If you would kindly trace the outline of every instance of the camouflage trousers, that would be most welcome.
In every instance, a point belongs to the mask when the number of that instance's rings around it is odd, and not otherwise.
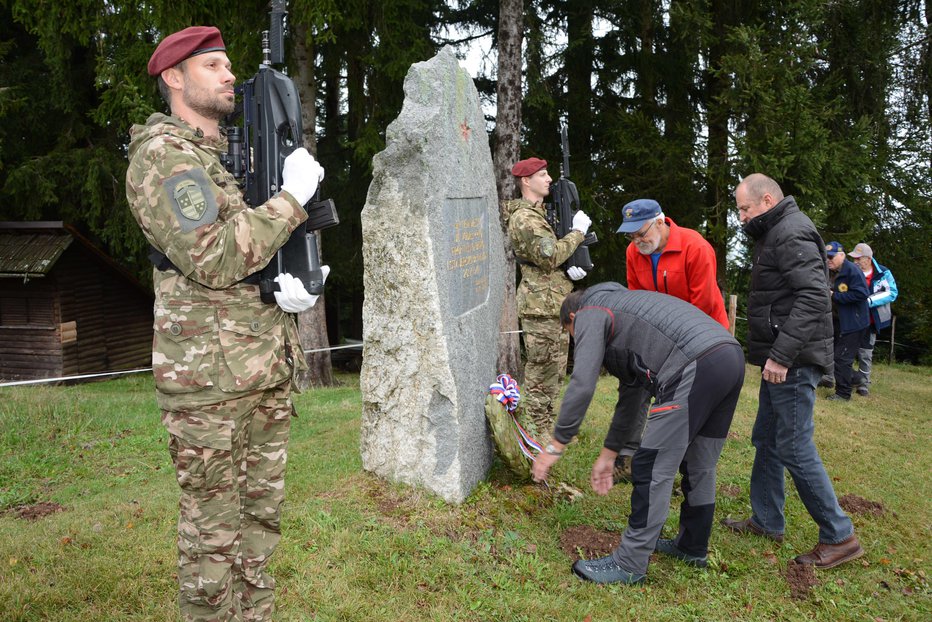
[[[536,429],[537,441],[546,442],[553,430],[555,420],[554,404],[559,395],[562,380],[565,375],[569,340],[569,334],[563,330],[559,317],[521,317],[521,327],[525,345],[526,359],[523,384],[521,388],[521,398],[525,419],[529,419]]]
[[[274,607],[274,579],[264,570],[280,538],[280,509],[284,500],[284,481],[289,432],[293,411],[290,380],[273,388],[240,394],[218,393],[218,402],[208,406],[162,411],[162,420],[170,434],[169,449],[181,491],[178,527],[178,559],[179,605],[182,618],[187,622],[270,621]],[[203,404],[204,392],[198,392],[195,398]]]

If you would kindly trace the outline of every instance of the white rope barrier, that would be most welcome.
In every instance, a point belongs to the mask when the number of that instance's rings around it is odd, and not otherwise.
[[[101,372],[97,373],[76,375],[53,378],[35,379],[31,380],[13,381],[4,383],[0,383],[0,388],[14,386],[30,385],[91,378],[131,374],[150,371],[152,367],[140,368],[132,370],[114,371]]]
[[[138,373],[152,371],[151,367],[130,370],[114,371],[109,371],[86,374],[49,378],[15,381],[0,383],[0,388],[19,386],[62,382],[76,380],[133,374]],[[346,349],[363,349],[363,343],[357,344],[349,344],[317,349],[308,349],[304,350],[305,354],[309,354]]]

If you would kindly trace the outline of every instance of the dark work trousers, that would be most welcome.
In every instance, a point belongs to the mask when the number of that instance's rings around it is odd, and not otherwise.
[[[870,331],[869,327],[856,331],[836,336],[834,344],[834,364],[835,390],[837,395],[846,398],[850,398],[852,392],[853,362],[863,341],[867,339],[866,334]]]
[[[636,573],[646,573],[649,559],[667,517],[676,471],[681,472],[684,500],[681,505],[679,531],[675,541],[678,548],[692,555],[706,556],[713,520],[716,486],[716,466],[726,439],[744,379],[745,363],[742,348],[736,344],[724,344],[705,354],[685,367],[678,380],[664,384],[650,412],[644,436],[632,462],[631,514],[620,544],[613,553],[614,560],[626,570]]]

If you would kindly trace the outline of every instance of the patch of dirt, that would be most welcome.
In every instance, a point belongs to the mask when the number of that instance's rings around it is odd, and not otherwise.
[[[40,502],[34,504],[19,506],[11,510],[11,513],[17,518],[30,521],[34,521],[49,515],[59,512],[65,511],[65,508],[59,504],[52,502]]]
[[[820,584],[815,574],[813,565],[809,564],[799,564],[792,560],[788,562],[784,575],[784,577],[790,588],[791,597],[795,600],[807,600],[812,589]]]
[[[725,484],[723,485],[719,485],[718,489],[720,493],[724,496],[731,498],[735,498],[739,496],[741,492],[741,488],[739,486],[731,484]]]
[[[569,527],[560,535],[560,545],[565,554],[571,558],[574,562],[580,559],[592,559],[607,556],[616,548],[620,540],[620,534],[603,530],[599,530],[587,525]]]
[[[881,516],[887,511],[882,503],[868,500],[853,494],[846,494],[838,499],[840,505],[848,514],[855,514],[877,516]]]
[[[393,490],[390,486],[383,482],[370,481],[365,493],[374,503],[382,520],[399,528],[406,528],[410,521],[411,510],[408,506],[411,499],[409,494],[402,490]]]

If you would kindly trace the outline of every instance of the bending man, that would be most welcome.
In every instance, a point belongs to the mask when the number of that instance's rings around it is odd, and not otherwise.
[[[572,570],[580,578],[600,583],[639,583],[645,578],[650,555],[655,549],[695,566],[705,566],[714,512],[716,467],[735,410],[744,377],[744,357],[739,343],[717,322],[689,303],[657,292],[628,290],[617,283],[605,283],[568,295],[561,308],[561,321],[575,339],[574,368],[551,440],[533,464],[532,476],[541,482],[578,431],[593,396],[602,366],[619,380],[619,397],[605,443],[592,469],[591,485],[598,494],[606,494],[612,486],[615,460],[641,404],[641,389],[656,397],[648,418],[647,430],[632,462],[631,516],[619,546],[606,558],[576,561]],[[658,539],[668,513],[675,473],[683,473],[679,532],[675,539]]]

